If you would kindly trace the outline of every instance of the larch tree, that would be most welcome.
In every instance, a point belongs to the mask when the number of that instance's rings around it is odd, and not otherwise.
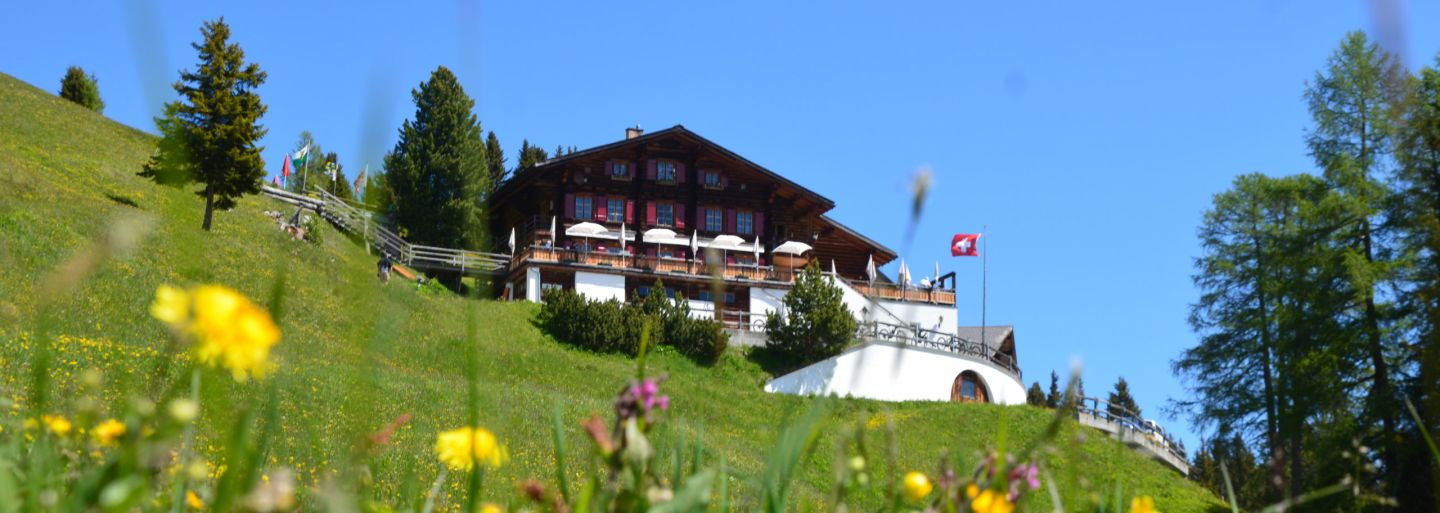
[[[1038,382],[1032,382],[1032,384],[1027,391],[1026,403],[1030,405],[1040,407],[1046,407],[1046,396],[1044,391]]]
[[[853,340],[858,323],[843,301],[843,291],[821,272],[817,264],[813,262],[798,274],[793,286],[782,299],[783,311],[772,311],[767,315],[766,326],[770,346],[794,363],[807,364],[837,355]]]
[[[1058,408],[1062,402],[1062,393],[1059,387],[1058,380],[1058,374],[1052,369],[1049,390],[1045,400],[1045,406],[1052,409]]]
[[[70,66],[62,79],[59,94],[62,98],[78,104],[98,113],[103,112],[105,105],[101,97],[98,87],[98,82],[93,74],[86,74],[83,69],[77,66]]]
[[[549,154],[542,148],[537,146],[533,146],[528,143],[528,139],[524,139],[522,143],[515,172],[518,172],[531,167],[550,158]]]
[[[1392,112],[1397,102],[1403,73],[1396,59],[1367,38],[1363,32],[1348,33],[1322,70],[1307,86],[1305,96],[1314,124],[1306,142],[1327,183],[1345,199],[1344,224],[1336,227],[1337,243],[1347,251],[1348,286],[1355,297],[1355,304],[1349,313],[1361,335],[1353,355],[1357,367],[1368,371],[1359,390],[1366,390],[1365,416],[1378,422],[1380,430],[1367,438],[1379,449],[1387,480],[1392,482],[1398,449],[1394,442],[1399,411],[1391,361],[1397,344],[1386,331],[1386,311],[1392,309],[1377,296],[1395,278],[1396,264],[1387,245],[1385,210],[1390,194],[1383,180],[1392,146]]]
[[[188,139],[190,132],[179,117],[180,104],[176,102],[166,103],[164,114],[153,119],[160,137],[157,147],[138,175],[152,180],[161,185],[174,186],[181,186],[189,184],[197,180],[193,162],[189,155],[190,145]]]
[[[246,63],[244,52],[238,44],[230,43],[231,29],[222,18],[202,25],[202,42],[191,44],[200,56],[195,70],[183,71],[174,88],[181,98],[174,106],[176,124],[186,147],[192,176],[203,188],[196,193],[206,200],[202,228],[210,231],[214,209],[229,210],[243,195],[259,193],[265,172],[257,142],[267,132],[258,122],[267,110],[254,90],[266,80],[267,74],[254,63]]]
[[[455,75],[442,65],[411,94],[417,109],[414,118],[403,122],[396,145],[385,158],[386,179],[396,203],[396,223],[408,232],[413,242],[453,248],[482,249],[485,234],[484,195],[489,186],[485,145],[479,120],[473,112],[474,102],[464,91]]]

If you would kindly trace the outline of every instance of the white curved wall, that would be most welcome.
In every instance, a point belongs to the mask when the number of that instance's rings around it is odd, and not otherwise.
[[[990,365],[941,351],[876,341],[858,345],[843,353],[773,380],[765,387],[765,391],[802,395],[826,395],[851,396],[890,401],[921,400],[948,401],[955,378],[965,370],[976,371],[990,392],[991,402],[1001,404],[1024,404],[1026,391],[1019,380]]]

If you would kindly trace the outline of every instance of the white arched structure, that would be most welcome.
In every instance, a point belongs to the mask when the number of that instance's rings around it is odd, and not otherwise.
[[[826,395],[849,396],[891,401],[919,400],[950,401],[957,376],[966,370],[976,372],[989,395],[988,401],[999,404],[1024,404],[1026,399],[1026,391],[1019,376],[994,363],[944,350],[927,348],[900,342],[869,340],[852,347],[841,354],[813,364],[773,380],[765,386],[765,391],[803,395]]]

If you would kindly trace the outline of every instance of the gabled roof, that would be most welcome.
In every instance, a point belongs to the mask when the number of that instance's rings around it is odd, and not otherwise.
[[[805,187],[693,132],[681,125],[675,126],[629,139],[624,139],[614,142],[578,151],[543,161],[530,168],[521,171],[507,181],[495,195],[502,197],[508,195],[519,183],[561,164],[611,150],[639,144],[643,144],[670,136],[679,136],[692,139],[702,147],[716,152],[724,156],[735,160],[768,178],[795,190],[823,206],[822,211],[827,211],[834,207],[834,202],[828,198]]]
[[[880,255],[877,259],[877,266],[886,264],[898,258],[898,253],[884,245],[850,228],[823,214],[818,216],[820,221],[828,224],[843,233],[877,250]]]
[[[981,334],[983,329],[986,346],[995,349],[1000,349],[1006,340],[1013,335],[1014,329],[1013,325],[993,325],[984,327],[978,326],[957,326],[956,335],[961,338],[972,341],[981,341]]]

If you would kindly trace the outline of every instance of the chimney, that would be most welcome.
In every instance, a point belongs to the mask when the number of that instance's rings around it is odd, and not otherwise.
[[[644,130],[637,124],[634,128],[625,128],[625,139],[627,140],[637,138],[644,134]]]

